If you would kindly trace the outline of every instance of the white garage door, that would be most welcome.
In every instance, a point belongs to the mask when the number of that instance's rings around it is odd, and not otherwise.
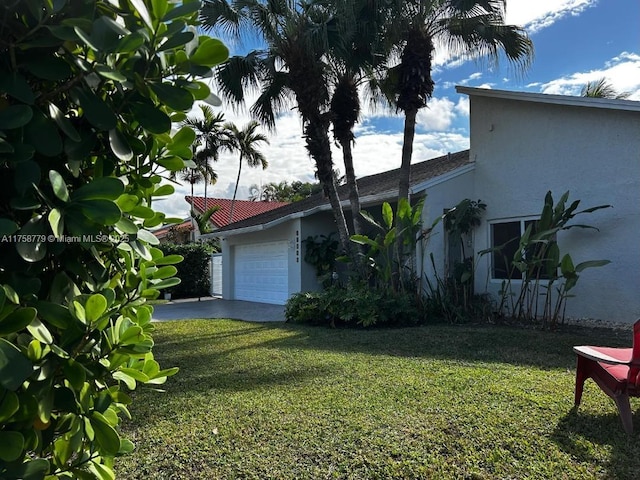
[[[234,297],[239,300],[258,302],[283,305],[288,297],[288,245],[286,241],[244,245],[235,246],[234,291]]]

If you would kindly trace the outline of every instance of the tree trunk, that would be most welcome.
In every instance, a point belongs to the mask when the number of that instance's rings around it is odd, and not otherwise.
[[[351,141],[347,140],[342,140],[340,143],[343,153],[343,159],[345,167],[347,183],[349,190],[349,197],[353,221],[353,234],[362,234],[365,226],[362,216],[360,214],[361,208],[359,198],[359,193],[354,169],[351,145]]]
[[[415,134],[415,130],[416,118],[418,110],[415,108],[405,111],[404,136],[403,140],[402,157],[399,178],[399,186],[398,201],[402,198],[409,199],[409,188],[411,164],[414,138]]]
[[[242,162],[243,158],[241,154],[238,172],[237,179],[231,204],[230,208],[230,212],[229,223],[233,223],[233,216],[234,206],[238,188],[240,178],[241,174]]]
[[[315,161],[319,180],[323,187],[325,193],[329,199],[336,224],[336,228],[338,232],[340,244],[346,255],[350,256],[351,248],[348,229],[343,210],[341,205],[333,172],[333,165],[331,157],[330,141],[328,134],[328,122],[325,121],[318,115],[314,122],[308,121],[305,127],[305,137],[307,149],[312,157]]]

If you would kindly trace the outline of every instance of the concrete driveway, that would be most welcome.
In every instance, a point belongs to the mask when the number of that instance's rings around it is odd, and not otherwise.
[[[224,318],[258,322],[276,322],[285,320],[284,311],[284,306],[225,299],[207,297],[200,299],[191,299],[177,300],[164,304],[154,306],[153,320],[160,321],[187,319],[204,319]]]

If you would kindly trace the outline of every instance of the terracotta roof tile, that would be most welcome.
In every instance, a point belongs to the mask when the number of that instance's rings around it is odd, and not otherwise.
[[[205,207],[204,197],[197,197],[193,196],[194,208],[197,213],[201,213],[214,206],[222,207],[212,215],[210,221],[217,229],[228,225],[232,199],[211,198],[207,198],[207,203]],[[274,202],[258,201],[236,200],[234,204],[233,217],[233,222],[238,222],[283,206],[288,205],[288,202]],[[186,196],[185,199],[191,206],[191,196]]]

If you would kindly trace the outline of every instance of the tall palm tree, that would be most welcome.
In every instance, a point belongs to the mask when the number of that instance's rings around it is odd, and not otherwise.
[[[585,97],[615,99],[625,99],[630,96],[630,92],[618,92],[604,77],[597,80],[590,81],[582,88],[581,97]]]
[[[219,88],[234,103],[243,103],[245,99],[245,88],[252,87],[259,90],[260,94],[250,110],[253,116],[269,128],[274,128],[276,115],[294,101],[303,123],[303,134],[308,152],[315,162],[317,176],[331,204],[342,248],[347,253],[350,249],[349,234],[333,174],[333,166],[328,131],[331,117],[328,112],[329,94],[327,83],[327,52],[332,41],[339,41],[339,34],[330,39],[331,34],[339,31],[328,27],[335,19],[323,2],[312,2],[284,0],[271,0],[264,2],[257,0],[246,0],[230,2],[222,0],[205,0],[201,14],[205,30],[216,28],[240,36],[247,28],[263,39],[266,47],[260,50],[255,50],[242,57],[232,57],[215,72]]]
[[[404,112],[405,117],[402,156],[399,184],[399,199],[408,197],[409,179],[417,112],[426,106],[433,93],[432,60],[436,45],[445,45],[454,54],[473,59],[486,56],[496,65],[502,52],[508,61],[523,70],[528,66],[533,54],[533,45],[522,28],[504,23],[504,11],[507,0],[396,0],[389,3],[394,7],[389,11],[386,35],[387,41],[398,49],[400,60],[398,64],[389,69],[379,85],[392,105]]]
[[[203,118],[195,117],[189,117],[182,124],[191,127],[196,133],[196,138],[194,144],[196,151],[193,160],[196,165],[195,169],[187,169],[197,171],[198,175],[194,176],[194,172],[185,172],[183,176],[183,180],[191,181],[193,179],[198,183],[204,180],[204,211],[208,209],[207,201],[208,197],[208,185],[217,183],[217,175],[210,162],[217,162],[221,151],[230,149],[230,143],[228,133],[224,127],[224,113],[214,113],[213,109],[208,105],[200,105],[203,116]],[[192,184],[192,211],[193,209],[193,182]]]
[[[235,187],[230,209],[229,223],[233,222],[233,214],[236,197],[241,175],[242,166],[245,161],[249,167],[261,167],[266,170],[268,162],[264,155],[259,149],[259,144],[264,143],[269,144],[267,137],[263,134],[256,131],[261,126],[257,121],[253,120],[240,129],[234,123],[227,123],[223,126],[229,133],[229,139],[233,149],[239,153],[239,160],[238,173]]]

